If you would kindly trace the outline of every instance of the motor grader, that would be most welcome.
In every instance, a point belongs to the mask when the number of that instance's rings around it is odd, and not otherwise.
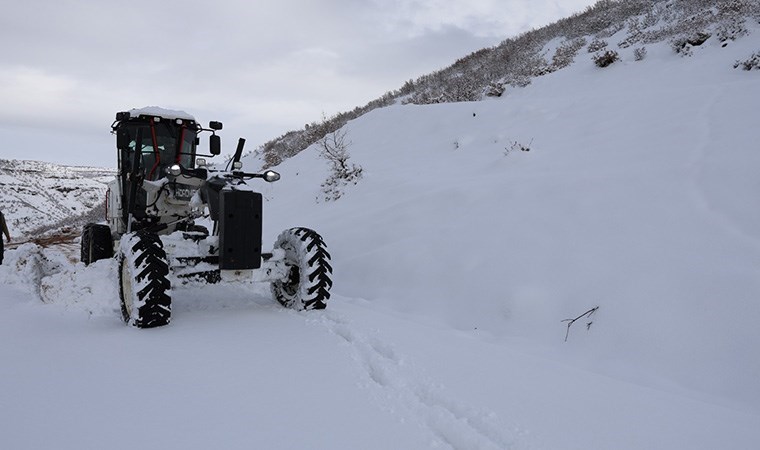
[[[205,129],[188,113],[155,107],[118,112],[111,128],[116,138],[118,174],[108,185],[105,223],[91,223],[84,226],[81,239],[81,260],[86,266],[99,260],[116,257],[117,262],[121,311],[124,322],[139,328],[163,326],[170,322],[172,285],[197,280],[204,283],[237,282],[269,282],[275,299],[284,306],[300,310],[323,309],[328,301],[332,284],[330,258],[322,237],[312,229],[300,227],[290,228],[280,234],[270,252],[262,252],[262,231],[263,205],[262,196],[255,188],[255,182],[276,182],[281,175],[271,170],[260,173],[247,173],[242,170],[241,157],[245,140],[241,138],[234,155],[223,170],[207,164],[206,158],[221,154],[221,140],[217,132],[223,128],[222,123],[213,121]],[[209,154],[198,154],[201,134],[208,134]]]

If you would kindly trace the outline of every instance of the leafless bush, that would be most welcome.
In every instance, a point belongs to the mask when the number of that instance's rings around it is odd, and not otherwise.
[[[593,58],[594,63],[599,67],[603,68],[608,66],[612,64],[620,59],[618,53],[613,50],[608,50],[604,52],[596,54]]]
[[[754,53],[747,59],[743,61],[736,61],[733,67],[736,68],[742,67],[741,68],[746,71],[750,71],[755,69],[760,70],[760,51]]]
[[[330,173],[328,177],[321,185],[323,198],[326,201],[334,201],[340,198],[343,194],[343,188],[350,184],[357,184],[363,175],[363,168],[349,161],[350,156],[348,150],[352,142],[346,139],[347,132],[338,130],[327,135],[318,141],[320,157],[326,160],[330,166]]]
[[[557,48],[553,57],[551,65],[553,71],[561,69],[570,65],[573,61],[579,50],[586,44],[586,40],[583,38],[577,38],[563,43],[562,45]]]
[[[647,52],[646,47],[640,47],[635,49],[634,50],[634,57],[636,61],[640,61],[646,58]]]
[[[504,83],[500,82],[492,82],[486,87],[485,94],[486,96],[495,97],[501,97],[506,89]]]
[[[531,138],[527,145],[522,143],[518,141],[512,141],[509,146],[505,148],[504,155],[507,156],[511,153],[517,151],[529,152],[531,149],[533,138]]]
[[[726,41],[733,41],[748,34],[748,31],[746,27],[744,17],[740,18],[732,18],[721,24],[716,31],[716,36],[719,40],[725,44]]]
[[[590,53],[594,53],[602,50],[606,48],[608,44],[606,41],[598,39],[594,39],[588,46],[587,51]]]

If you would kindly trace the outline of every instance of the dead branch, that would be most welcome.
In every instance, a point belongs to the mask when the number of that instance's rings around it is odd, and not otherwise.
[[[567,342],[569,334],[570,328],[576,321],[584,317],[591,319],[592,315],[600,308],[597,306],[572,319],[565,319],[560,322],[568,322],[567,327],[566,333],[565,342]],[[588,330],[594,321],[590,321],[586,325]]]

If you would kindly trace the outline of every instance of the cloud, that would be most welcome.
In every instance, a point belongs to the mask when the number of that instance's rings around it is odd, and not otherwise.
[[[385,17],[383,21],[389,31],[411,37],[448,27],[453,27],[468,30],[474,35],[480,37],[497,37],[501,40],[528,29],[541,26],[576,12],[596,2],[584,0],[564,0],[560,2],[553,0],[475,0],[461,1],[439,0],[372,0],[377,12]]]
[[[10,67],[0,67],[0,96],[3,100],[3,109],[9,112],[13,112],[13,116],[34,116],[41,113],[47,113],[40,108],[50,104],[58,104],[72,100],[77,85],[76,81],[68,77],[53,75],[37,68],[20,66],[12,66]],[[56,115],[61,111],[55,111]]]

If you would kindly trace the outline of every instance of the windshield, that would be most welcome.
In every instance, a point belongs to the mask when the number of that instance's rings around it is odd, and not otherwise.
[[[164,177],[165,169],[176,163],[188,168],[193,167],[194,161],[196,134],[193,129],[165,122],[146,124],[137,124],[128,126],[130,136],[129,151],[129,158],[130,162],[135,149],[138,127],[142,129],[141,136],[141,171],[148,180],[154,181]]]

